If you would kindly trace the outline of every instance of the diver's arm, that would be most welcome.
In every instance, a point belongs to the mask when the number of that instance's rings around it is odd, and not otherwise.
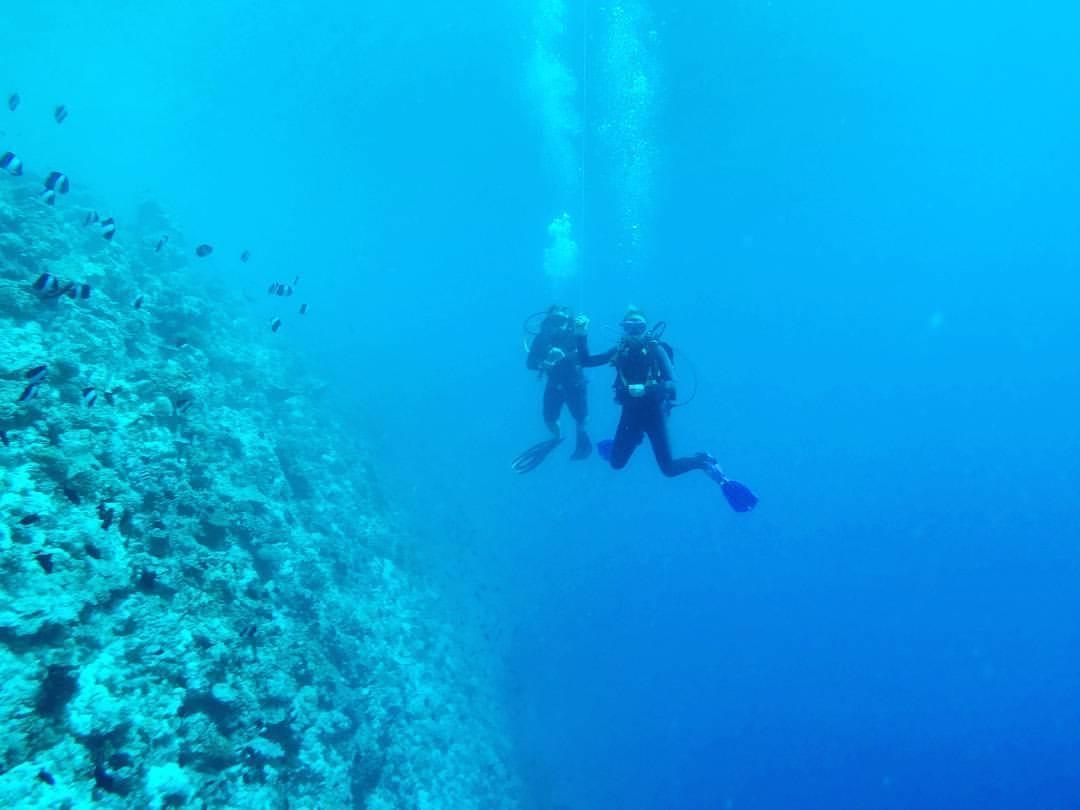
[[[594,355],[590,355],[588,350],[587,339],[583,336],[579,336],[578,341],[578,358],[579,362],[582,367],[595,367],[609,364],[615,356],[617,352],[617,346],[612,348],[599,354]]]
[[[676,397],[676,381],[673,366],[666,349],[659,343],[653,343],[651,349],[657,361],[658,366],[660,370],[660,380],[657,385],[663,386],[663,399],[669,399],[674,400]]]

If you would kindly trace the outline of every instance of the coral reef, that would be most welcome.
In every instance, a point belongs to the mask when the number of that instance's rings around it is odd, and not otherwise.
[[[392,808],[515,808],[516,789],[497,705],[448,618],[440,616],[422,579],[407,563],[408,538],[387,515],[367,451],[335,418],[317,384],[304,376],[269,329],[245,315],[242,298],[187,267],[184,239],[174,233],[160,254],[153,247],[168,223],[151,207],[112,244],[84,224],[68,199],[52,210],[34,201],[26,178],[0,178],[0,482],[0,807],[81,807]],[[31,289],[41,272],[92,286],[90,298],[47,297]],[[21,402],[29,368],[49,368],[33,397]],[[83,394],[90,387],[100,395],[91,407]]]

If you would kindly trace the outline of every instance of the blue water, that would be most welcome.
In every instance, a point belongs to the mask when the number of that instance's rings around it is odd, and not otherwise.
[[[266,317],[265,284],[300,272],[311,311],[280,334],[353,410],[343,416],[378,447],[383,476],[424,546],[421,552],[459,621],[479,622],[502,666],[483,675],[501,682],[530,808],[1074,808],[1080,806],[1080,548],[1078,424],[1080,129],[1080,13],[1071,4],[792,3],[573,4],[550,49],[573,83],[545,108],[528,65],[537,49],[537,1],[510,4],[280,3],[228,0],[172,7],[75,2],[6,9],[0,83],[24,96],[19,118],[1,118],[7,144],[41,154],[114,209],[121,228],[144,198],[159,200],[189,237],[233,255],[250,248],[252,263],[206,263],[207,280],[253,290],[249,317]],[[623,473],[556,455],[530,476],[512,476],[507,461],[542,436],[539,382],[524,369],[520,321],[556,296],[544,262],[548,223],[566,210],[574,223],[579,262],[557,295],[593,317],[593,346],[606,347],[628,302],[667,322],[685,391],[696,377],[696,398],[672,417],[676,451],[710,450],[763,499],[753,515],[733,515],[705,476],[663,480],[645,447]],[[617,417],[607,368],[590,373],[593,438],[609,435]],[[72,111],[60,128],[49,117],[58,102]]]

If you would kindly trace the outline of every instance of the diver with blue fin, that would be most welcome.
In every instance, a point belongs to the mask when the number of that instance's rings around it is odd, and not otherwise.
[[[665,325],[662,321],[650,329],[643,311],[630,306],[621,323],[623,334],[616,346],[600,354],[590,355],[587,349],[587,321],[577,329],[581,332],[578,361],[584,368],[610,364],[615,368],[615,397],[622,410],[615,437],[598,443],[598,453],[615,469],[622,469],[645,436],[649,437],[658,465],[665,476],[674,477],[699,469],[720,485],[727,500],[736,512],[748,512],[756,506],[758,499],[747,487],[726,477],[711,454],[702,451],[690,457],[673,458],[667,420],[675,401],[674,350],[662,338]]]
[[[554,304],[545,311],[536,314],[526,321],[526,333],[533,318],[542,318],[531,344],[526,341],[527,351],[526,367],[546,379],[542,408],[543,418],[551,436],[526,450],[513,460],[511,467],[516,473],[526,473],[535,469],[563,441],[559,418],[564,404],[576,422],[576,444],[571,460],[587,459],[593,448],[586,429],[588,410],[586,381],[579,357],[587,352],[585,337],[588,321],[584,316],[575,316],[569,308]]]

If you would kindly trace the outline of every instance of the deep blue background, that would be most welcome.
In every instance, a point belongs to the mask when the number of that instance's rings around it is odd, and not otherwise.
[[[1080,14],[1069,4],[684,3],[654,12],[656,182],[634,271],[628,272],[612,161],[599,138],[590,141],[585,269],[573,296],[594,318],[594,344],[602,346],[629,301],[668,321],[685,383],[696,369],[698,397],[672,418],[677,450],[709,449],[763,497],[756,514],[734,516],[705,477],[663,480],[645,451],[622,473],[556,456],[527,478],[509,474],[507,460],[541,436],[538,382],[522,368],[520,319],[550,302],[541,262],[547,223],[566,207],[546,165],[535,101],[526,91],[533,5],[274,5],[235,0],[154,11],[135,3],[27,3],[7,11],[0,83],[25,97],[15,117],[0,109],[0,130],[33,170],[62,170],[123,222],[147,196],[163,201],[188,237],[220,247],[203,271],[253,293],[249,317],[275,314],[259,294],[269,281],[301,272],[309,319],[289,319],[274,345],[305,357],[380,450],[386,480],[424,543],[429,569],[454,595],[447,610],[481,629],[500,665],[481,669],[502,684],[532,805],[548,808],[1076,807],[1080,802],[1080,687],[1077,349],[1079,345]],[[594,436],[610,433],[616,415],[603,368],[591,376]],[[591,75],[603,76],[604,9],[591,3]],[[580,76],[580,4],[570,14],[566,64]],[[58,129],[49,114],[62,101],[72,116]],[[614,88],[590,85],[598,112]]]

